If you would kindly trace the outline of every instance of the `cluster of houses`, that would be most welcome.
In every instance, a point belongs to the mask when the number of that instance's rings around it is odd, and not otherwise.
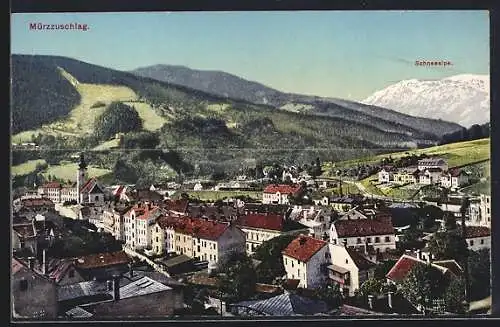
[[[123,185],[114,187],[109,192],[94,179],[86,179],[86,164],[82,156],[79,166],[76,185],[65,187],[51,183],[40,188],[37,196],[25,197],[15,200],[13,206],[17,217],[13,225],[13,249],[15,253],[32,252],[32,256],[15,255],[12,261],[14,310],[18,316],[37,317],[106,317],[139,310],[149,316],[164,316],[184,307],[182,296],[182,285],[167,274],[133,271],[131,253],[148,258],[172,257],[185,258],[212,268],[224,263],[235,253],[245,253],[251,257],[262,243],[283,235],[293,235],[293,239],[282,252],[285,271],[284,282],[301,289],[314,289],[329,283],[338,284],[345,298],[353,297],[364,281],[372,277],[378,264],[389,258],[399,259],[386,276],[388,281],[396,284],[407,276],[414,265],[429,263],[444,274],[460,276],[462,269],[455,261],[435,261],[426,248],[401,255],[396,252],[397,233],[391,213],[384,204],[357,196],[326,197],[308,205],[290,204],[290,199],[301,195],[304,190],[300,184],[270,184],[264,188],[261,203],[245,203],[235,200],[222,204],[191,204],[188,199],[171,200],[168,193],[157,189],[139,190]],[[73,219],[85,219],[124,244],[123,250],[116,253],[104,253],[78,258],[62,259],[46,258],[45,245],[64,233],[57,221],[56,209],[68,201],[76,202],[79,213]],[[482,195],[477,207],[477,215],[467,227],[466,240],[470,250],[490,248],[490,196]],[[443,172],[448,172],[446,162],[440,159],[424,159],[416,169],[434,181],[434,170],[439,169],[441,179]],[[37,292],[48,295],[31,303],[29,298],[37,297]],[[373,298],[369,304],[372,312],[377,303]],[[387,295],[391,304],[393,293]]]
[[[456,190],[469,182],[469,177],[466,171],[459,168],[453,168],[449,169],[447,162],[441,158],[436,157],[434,158],[428,158],[419,160],[417,166],[404,167],[399,169],[393,166],[387,165],[383,167],[378,174],[378,180],[380,184],[391,183],[400,185],[409,184],[433,185],[437,184],[445,188]]]

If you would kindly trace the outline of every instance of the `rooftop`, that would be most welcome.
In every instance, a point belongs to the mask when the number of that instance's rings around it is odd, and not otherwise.
[[[389,271],[386,275],[387,278],[393,281],[400,281],[406,278],[413,268],[418,265],[427,265],[428,263],[415,257],[409,255],[403,254],[393,267]],[[450,269],[446,267],[450,263],[440,264],[435,262],[430,265],[440,271],[444,274],[449,271],[453,273],[456,268]]]
[[[466,238],[470,238],[485,237],[491,236],[491,229],[487,227],[479,226],[466,226],[465,230],[466,232]]]
[[[83,269],[88,269],[99,268],[116,265],[129,263],[131,260],[128,256],[124,251],[116,251],[118,252],[104,253],[94,254],[81,257],[78,258],[76,262],[77,267]]]
[[[357,267],[361,270],[366,270],[371,268],[375,266],[376,264],[366,258],[360,253],[354,249],[350,248],[346,248],[347,251],[351,258],[354,262]]]
[[[266,186],[264,190],[264,193],[278,193],[278,192],[282,194],[294,194],[300,191],[302,186],[298,185],[294,185],[278,184],[272,184],[267,186]]]
[[[274,214],[248,214],[238,218],[235,224],[244,228],[253,228],[270,230],[279,231],[283,231],[284,220],[282,215]]]
[[[377,213],[374,218],[360,219],[340,219],[335,221],[334,224],[336,230],[339,237],[359,237],[375,235],[383,235],[394,234],[394,228],[392,222],[392,218],[390,214],[384,213],[386,214]]]
[[[301,235],[289,243],[289,244],[282,253],[288,256],[296,259],[303,262],[307,262],[315,254],[328,244],[327,242],[313,238],[308,236]]]

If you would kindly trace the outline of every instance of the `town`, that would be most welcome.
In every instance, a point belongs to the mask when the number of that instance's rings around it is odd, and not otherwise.
[[[372,187],[410,187],[431,185],[442,191],[435,197],[419,195],[406,200],[373,194],[370,188],[353,187],[360,184],[345,177],[347,170],[328,173],[318,159],[306,167],[280,166],[263,171],[262,177],[243,175],[221,182],[198,180],[157,184],[142,189],[132,185],[108,185],[87,173],[88,163],[83,152],[79,157],[73,184],[52,181],[36,186],[12,200],[12,296],[14,317],[21,319],[69,320],[119,318],[155,318],[200,316],[229,317],[265,316],[340,316],[393,314],[408,315],[446,315],[487,312],[490,293],[491,197],[489,193],[467,194],[460,189],[469,183],[469,171],[449,166],[447,159],[436,156],[413,157],[402,164],[383,159],[365,175],[375,177]],[[197,198],[195,194],[204,190],[210,191],[213,199]]]

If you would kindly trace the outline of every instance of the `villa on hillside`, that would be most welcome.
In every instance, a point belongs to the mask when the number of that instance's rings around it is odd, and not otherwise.
[[[440,183],[442,187],[447,188],[456,189],[468,183],[469,181],[468,174],[464,171],[460,169],[452,169],[450,170],[442,173],[441,180],[440,178]]]
[[[289,196],[294,196],[298,195],[302,191],[302,187],[300,185],[272,184],[266,187],[263,192],[263,197],[262,204],[289,204]]]

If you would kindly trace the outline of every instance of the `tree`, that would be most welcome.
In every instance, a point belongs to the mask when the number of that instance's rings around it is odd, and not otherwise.
[[[402,237],[400,238],[400,242],[398,242],[398,247],[402,249],[411,249],[420,248],[423,244],[423,243],[420,238],[421,234],[414,226],[410,226],[410,228],[406,229],[403,233]]]
[[[106,109],[96,120],[95,125],[95,134],[102,140],[106,140],[120,132],[125,133],[142,129],[142,121],[136,110],[132,107],[120,102],[113,102]]]
[[[380,279],[373,278],[369,278],[361,285],[356,295],[357,295],[358,298],[365,298],[369,295],[378,295],[382,293],[382,288],[384,284],[384,281]]]
[[[255,293],[256,275],[251,259],[243,253],[234,253],[225,264],[224,263],[220,269],[219,288],[225,298],[230,302],[237,301],[250,298]]]
[[[283,263],[282,252],[295,237],[295,235],[282,235],[263,242],[257,249],[254,254],[254,258],[262,262],[260,263],[256,270],[257,278],[259,282],[268,283],[272,283],[277,278],[282,277],[285,273],[285,269]]]
[[[445,277],[441,272],[441,271],[428,264],[417,264],[412,270],[407,277],[401,283],[399,288],[402,295],[412,303],[416,305],[420,305],[425,308],[431,306],[433,299],[441,298],[447,285],[447,281]]]
[[[450,282],[444,293],[444,298],[446,305],[447,311],[455,313],[465,313],[464,300],[465,302],[465,282],[463,278],[453,278]]]
[[[449,212],[445,212],[443,216],[444,223],[444,227],[446,231],[452,231],[457,230],[457,225],[456,220],[453,214]]]
[[[381,280],[385,280],[387,274],[397,261],[395,260],[386,260],[388,261],[383,261],[383,262],[379,264],[375,267],[374,278]]]
[[[324,301],[330,309],[334,309],[339,307],[343,304],[343,299],[339,284],[327,283],[322,287],[315,289],[314,293],[314,297],[318,300]]]
[[[443,211],[439,208],[435,206],[431,205],[424,205],[423,207],[419,207],[417,210],[418,215],[420,219],[423,229],[426,230],[433,228],[436,220],[440,220],[443,219],[443,215],[444,215]]]
[[[490,251],[487,249],[483,249],[478,251],[470,251],[468,259],[469,264],[469,268],[471,297],[471,301],[479,300],[483,299],[491,294],[491,260]]]
[[[451,259],[455,259],[458,263],[463,263],[463,261],[466,257],[468,249],[466,244],[461,234],[457,229],[452,231],[446,231],[436,232],[428,244],[429,250],[432,255],[434,255],[437,260]]]

